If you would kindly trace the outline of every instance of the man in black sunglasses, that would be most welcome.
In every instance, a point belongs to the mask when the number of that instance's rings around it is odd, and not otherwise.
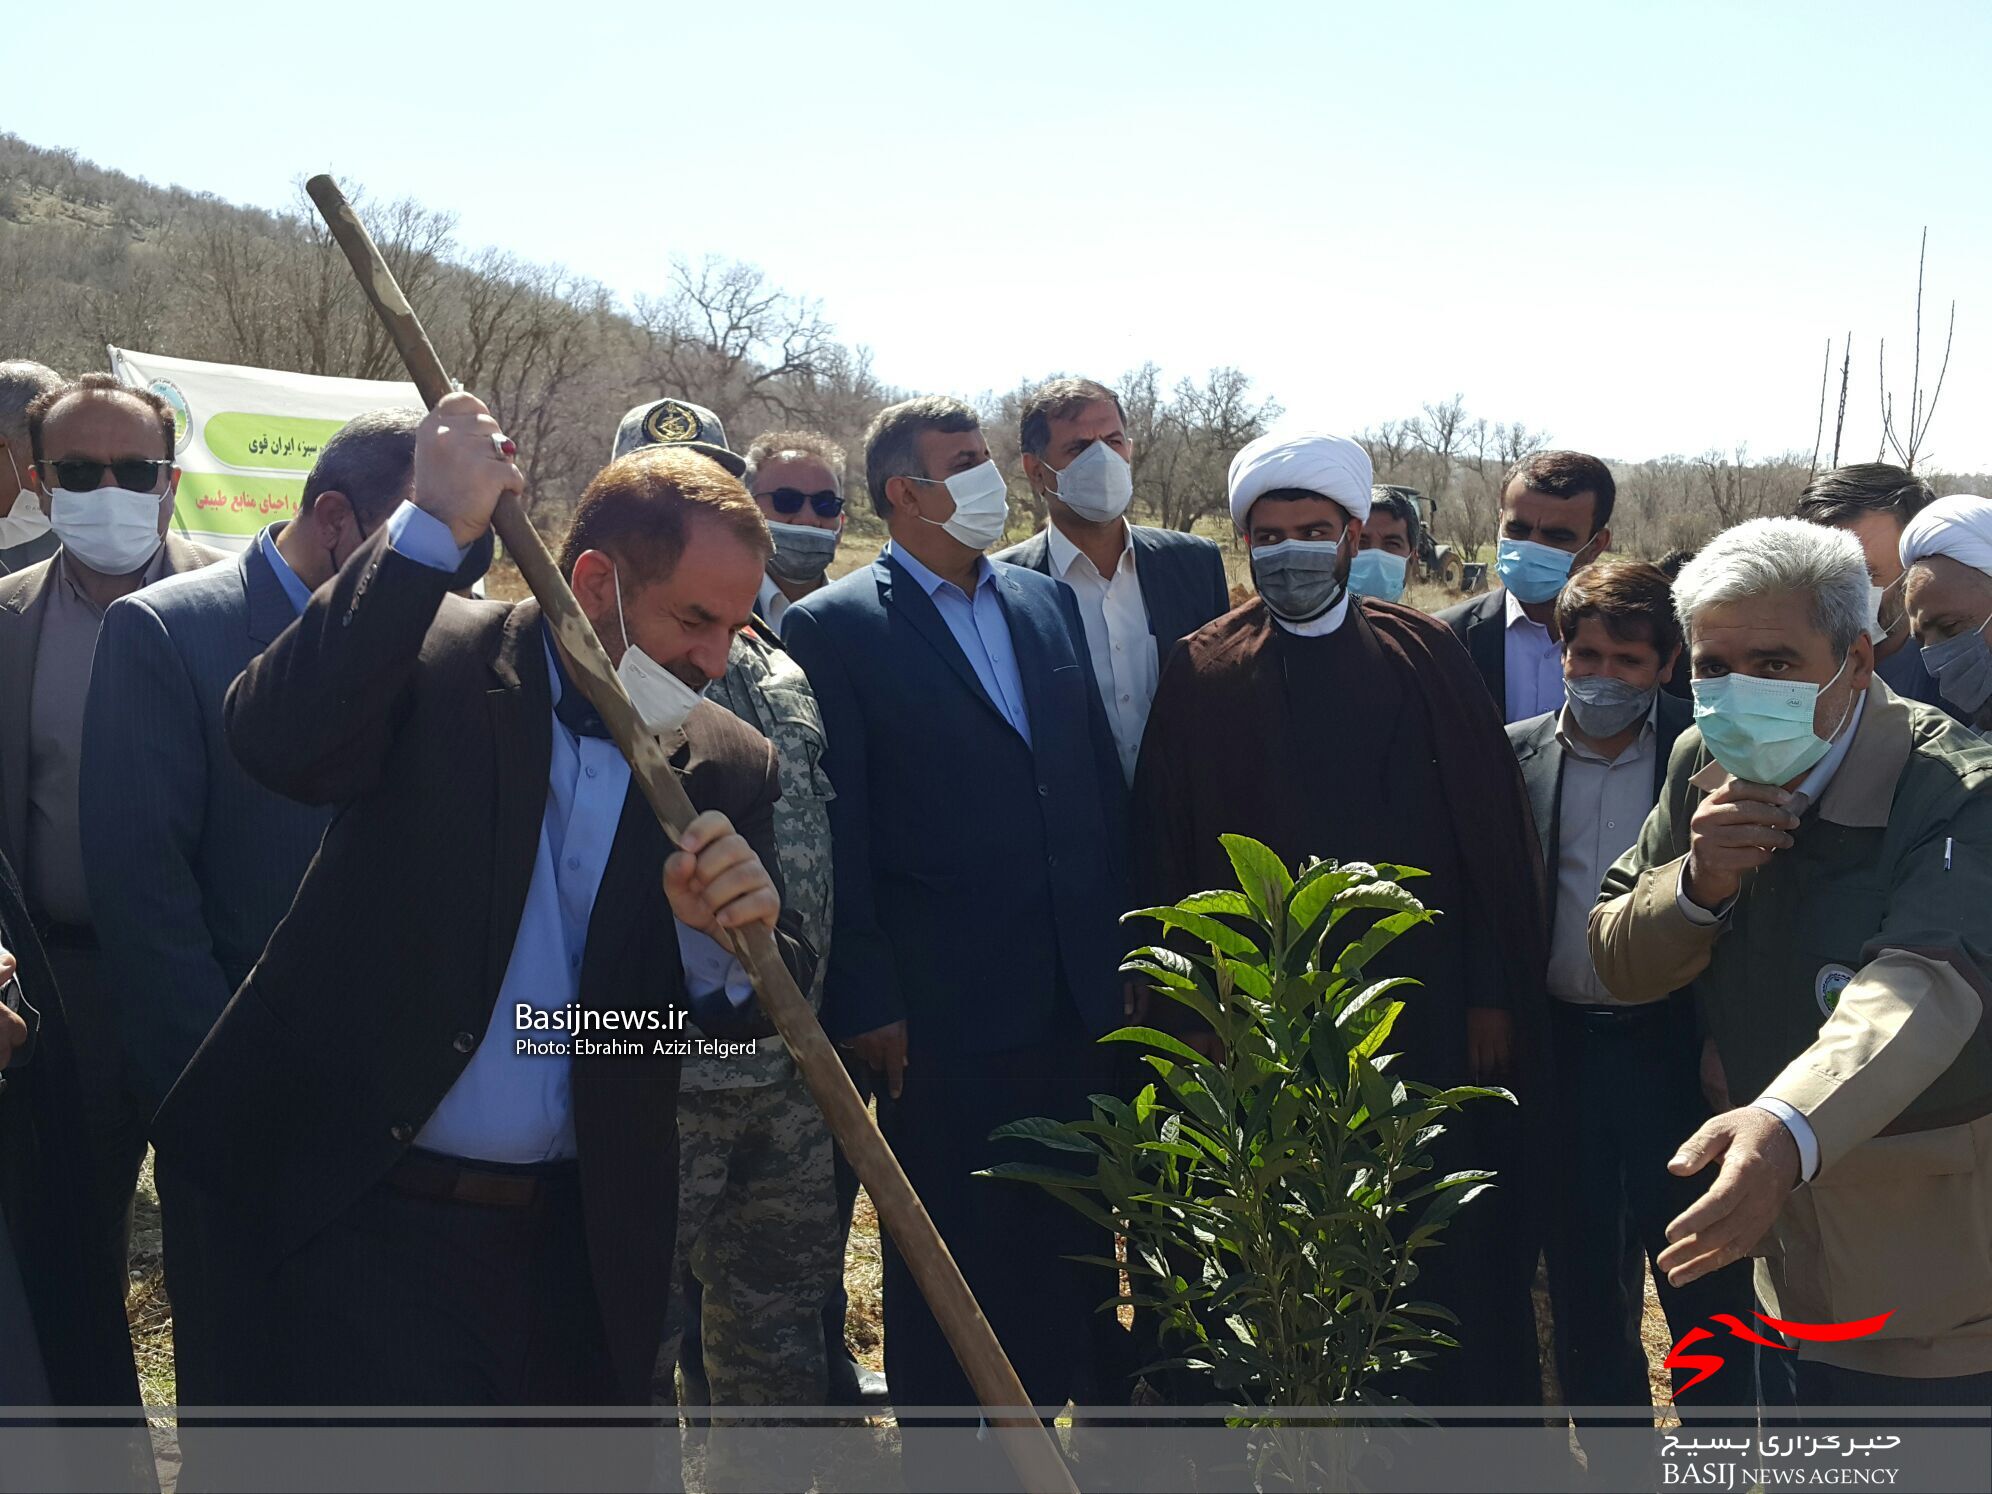
[[[841,446],[814,431],[765,432],[748,447],[744,479],[769,525],[775,544],[756,608],[757,615],[778,632],[788,605],[824,587],[845,524],[842,488],[846,456]]]
[[[110,375],[96,372],[40,395],[26,411],[32,483],[62,545],[49,558],[0,579],[0,846],[21,877],[28,907],[68,1009],[81,1086],[88,1178],[76,1180],[89,1227],[110,1243],[103,1252],[122,1297],[133,1195],[146,1144],[145,1116],[131,1094],[110,979],[101,962],[81,850],[79,787],[84,716],[101,619],[111,602],[163,577],[207,565],[221,556],[167,532],[177,480],[174,414],[155,393],[125,387]]]

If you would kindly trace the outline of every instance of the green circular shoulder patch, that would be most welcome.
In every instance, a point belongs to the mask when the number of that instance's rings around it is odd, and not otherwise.
[[[1834,962],[1821,967],[1815,978],[1815,997],[1822,1014],[1831,1017],[1842,991],[1855,979],[1856,972],[1848,967]]]

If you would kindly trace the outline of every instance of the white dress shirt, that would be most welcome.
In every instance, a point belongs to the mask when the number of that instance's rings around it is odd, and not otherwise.
[[[791,603],[772,576],[765,576],[755,604],[755,613],[776,630],[779,636],[783,617]]]
[[[1529,618],[1512,592],[1506,592],[1505,660],[1505,720],[1513,723],[1560,710],[1566,701],[1561,650],[1547,627]]]
[[[1849,751],[1864,711],[1865,697],[1857,695],[1851,720],[1822,758],[1794,792],[1803,795],[1808,806],[1819,803]],[[1805,1117],[1787,1102],[1763,1095],[1750,1104],[1777,1117],[1792,1135],[1800,1156],[1800,1181],[1810,1181],[1819,1169],[1820,1157],[1816,1136]],[[1704,909],[1688,897],[1685,888],[1686,865],[1684,861],[1677,890],[1677,907],[1693,923],[1707,927],[1724,921],[1734,901],[1717,910]]]
[[[1053,524],[1046,529],[1051,572],[1074,592],[1078,600],[1095,677],[1127,781],[1132,783],[1146,720],[1155,693],[1159,671],[1158,652],[1138,579],[1136,554],[1129,529],[1123,524],[1123,546],[1112,576],[1108,577]]]

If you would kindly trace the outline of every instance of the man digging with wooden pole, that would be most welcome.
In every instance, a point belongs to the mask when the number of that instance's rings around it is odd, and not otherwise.
[[[611,464],[584,495],[561,574],[525,517],[513,447],[476,399],[455,394],[386,266],[329,179],[309,184],[432,409],[418,445],[414,502],[404,505],[230,692],[230,742],[251,772],[281,791],[342,806],[291,914],[160,1112],[157,1145],[181,1151],[277,1261],[270,1304],[293,1342],[290,1404],[578,1404],[643,1401],[661,1322],[673,1215],[675,1059],[658,1054],[505,1063],[538,1038],[667,1036],[694,1000],[745,1000],[750,981],[919,1276],[997,1429],[1027,1488],[1068,1490],[1072,1483],[987,1325],[796,987],[806,952],[777,936],[768,824],[777,781],[767,742],[697,697],[689,682],[723,672],[727,639],[749,616],[766,552],[765,528],[739,485],[698,456],[654,450]],[[445,560],[490,526],[503,538],[536,597],[506,610],[447,598]]]

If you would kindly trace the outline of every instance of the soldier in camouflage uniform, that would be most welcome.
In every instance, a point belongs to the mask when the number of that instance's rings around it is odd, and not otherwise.
[[[687,1264],[702,1287],[702,1359],[712,1403],[727,1406],[823,1404],[827,1360],[819,1312],[842,1269],[842,1242],[833,1187],[831,1134],[780,1036],[762,1036],[750,1056],[688,1059],[681,1068],[679,1109],[680,1191],[674,1272]],[[782,791],[775,813],[775,833],[786,904],[820,957],[810,1004],[819,1004],[831,924],[830,785],[819,764],[824,742],[815,698],[802,671],[771,638],[749,629],[734,640],[727,673],[708,688],[706,696],[760,731],[776,746]],[[615,455],[649,444],[683,444],[701,451],[738,477],[745,467],[710,410],[668,398],[632,410],[620,424]],[[672,1382],[686,1328],[686,1302],[679,1275],[657,1366],[659,1396],[676,1399]]]
[[[680,1184],[678,1255],[703,1285],[702,1354],[713,1405],[816,1405],[825,1400],[826,1362],[820,1311],[842,1263],[828,1127],[779,1036],[760,1037],[751,1057],[687,1060],[679,1080]],[[736,638],[726,675],[708,689],[707,698],[733,711],[775,743],[783,789],[775,811],[777,850],[787,904],[819,955],[827,946],[832,910],[827,802],[832,791],[818,764],[824,743],[816,702],[802,671],[779,647],[749,631]],[[683,1291],[676,1293],[662,1353],[674,1364],[683,1324]],[[821,967],[807,996],[820,1002]]]

